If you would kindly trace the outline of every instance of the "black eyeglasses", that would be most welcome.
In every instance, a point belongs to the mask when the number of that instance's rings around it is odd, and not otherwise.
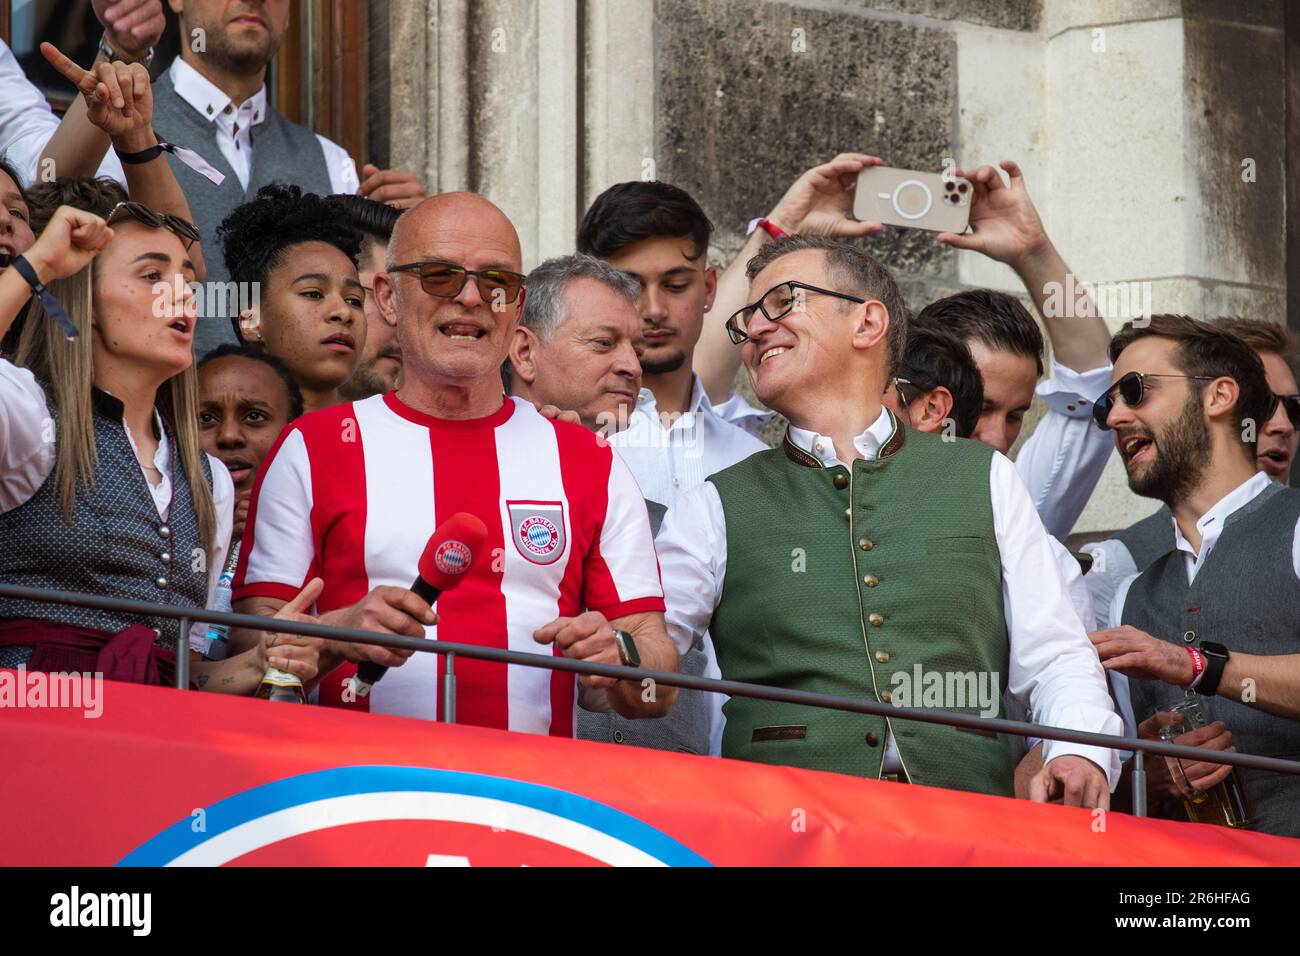
[[[1190,380],[1213,381],[1216,376],[1198,376],[1158,373],[1143,373],[1134,371],[1126,374],[1114,383],[1093,403],[1093,419],[1102,430],[1110,430],[1107,420],[1116,395],[1130,408],[1138,408],[1144,400],[1146,392],[1146,379],[1163,378],[1174,378]]]
[[[435,261],[421,261],[395,266],[385,271],[392,273],[413,273],[418,277],[422,290],[430,295],[445,298],[455,298],[464,288],[470,277],[475,277],[481,297],[486,300],[497,298],[498,294],[505,303],[514,303],[525,286],[526,277],[519,273],[494,269],[475,271],[450,263]]]
[[[738,345],[749,339],[748,326],[755,312],[759,312],[770,321],[777,322],[799,306],[807,292],[825,295],[860,304],[868,300],[856,296],[816,287],[797,281],[787,281],[779,284],[768,291],[756,302],[742,308],[726,320],[726,329],[732,342]]]
[[[159,213],[138,202],[132,201],[124,201],[118,203],[110,212],[104,221],[111,226],[116,218],[119,222],[123,216],[128,216],[143,224],[152,228],[166,228],[180,238],[187,252],[193,243],[201,240],[201,235],[198,229],[191,223],[168,213]]]

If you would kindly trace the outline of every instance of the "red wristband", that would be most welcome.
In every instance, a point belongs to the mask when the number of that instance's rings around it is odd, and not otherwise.
[[[1195,687],[1206,670],[1207,665],[1205,657],[1201,651],[1190,646],[1185,646],[1185,649],[1188,653],[1191,659],[1193,667],[1193,676],[1191,681],[1186,685],[1189,690]]]

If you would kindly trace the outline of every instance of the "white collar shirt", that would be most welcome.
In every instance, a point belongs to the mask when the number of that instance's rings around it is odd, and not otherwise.
[[[682,493],[703,483],[707,477],[768,448],[765,443],[721,418],[714,410],[698,378],[693,378],[690,404],[686,413],[659,413],[655,395],[650,389],[642,388],[626,428],[610,436],[609,440],[629,466],[646,498],[670,507]]]

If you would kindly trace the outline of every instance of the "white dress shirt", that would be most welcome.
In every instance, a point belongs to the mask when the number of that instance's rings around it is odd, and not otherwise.
[[[0,119],[0,153],[12,162],[23,180],[22,186],[29,186],[35,181],[39,157],[59,124],[59,118],[53,113],[40,89],[28,80],[9,46],[0,38]]]
[[[1018,454],[1014,464],[1048,533],[1062,542],[1068,536],[1099,481],[1114,444],[1113,434],[1097,428],[1092,420],[1092,402],[1110,386],[1111,365],[1080,373],[1051,361],[1052,377],[1039,383],[1036,392],[1048,408]],[[773,412],[756,409],[734,391],[728,400],[715,406],[715,411],[726,420],[754,434],[773,417]]]
[[[1031,499],[1048,533],[1062,541],[1069,535],[1100,479],[1114,446],[1114,434],[1097,427],[1093,419],[1093,401],[1109,388],[1112,369],[1111,365],[1079,373],[1051,360],[1052,377],[1038,384],[1037,395],[1047,404],[1047,410],[1017,454],[1014,465],[1029,490]]]
[[[1123,725],[1112,705],[1099,659],[1075,610],[1054,549],[1011,462],[995,451],[990,466],[990,491],[995,533],[1001,557],[1004,612],[1009,634],[1009,669],[1007,689],[1039,723],[1102,733],[1118,733]],[[667,515],[656,543],[664,583],[668,632],[680,650],[688,647],[706,629],[721,599],[727,559],[725,516],[717,489],[709,482],[683,495]],[[1112,790],[1118,781],[1119,761],[1111,750],[1050,740],[1045,744],[1045,762],[1069,753],[1085,757],[1105,770]],[[831,438],[792,427],[790,439],[829,467],[852,463],[839,461]],[[855,451],[864,458],[873,459],[890,434],[890,418],[883,409],[880,417],[854,441]]]
[[[746,431],[727,422],[715,412],[698,378],[693,376],[689,411],[668,421],[661,417],[654,392],[642,387],[626,428],[608,439],[628,465],[646,499],[671,507],[682,493],[703,483],[707,477],[768,448],[766,444]],[[727,697],[710,693],[710,755],[720,756],[725,718],[721,709]],[[706,632],[701,639],[706,661],[702,676],[717,679],[720,674],[711,640]]]
[[[43,389],[29,370],[0,358],[0,514],[14,510],[32,498],[52,473],[56,462],[56,443],[46,434],[51,418]],[[233,526],[234,498],[233,482],[224,464],[208,455],[213,481],[213,495],[216,517],[216,535],[214,548],[208,559],[208,590],[207,607],[211,607],[219,576],[223,568]],[[161,519],[166,521],[172,498],[170,444],[160,418],[155,410],[155,424],[161,437],[152,462],[162,477],[158,484],[151,484],[147,470],[140,466]],[[206,624],[195,622],[190,631],[190,647],[201,652],[207,648]],[[126,426],[128,439],[135,450],[135,438]]]
[[[184,60],[177,56],[168,71],[177,95],[215,126],[218,147],[245,190],[248,186],[256,137],[255,128],[266,120],[268,108],[267,88],[264,84],[253,96],[236,106],[231,98]],[[336,194],[355,194],[360,184],[355,163],[343,148],[320,134],[315,134],[323,150],[330,177],[331,191]],[[125,175],[115,154],[110,150],[101,167],[99,175],[107,175],[125,185]],[[182,142],[178,144],[202,153],[202,144]],[[285,170],[285,179],[292,181],[293,170]]]
[[[770,447],[750,433],[724,420],[710,403],[698,378],[693,377],[689,410],[666,422],[659,412],[654,392],[642,387],[626,429],[610,436],[609,440],[629,466],[646,498],[671,507],[681,493],[699,485],[709,476]]]

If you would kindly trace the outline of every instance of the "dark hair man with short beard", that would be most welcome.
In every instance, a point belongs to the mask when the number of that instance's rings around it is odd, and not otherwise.
[[[290,0],[167,0],[178,15],[182,39],[180,55],[152,85],[154,128],[161,139],[196,151],[225,178],[218,186],[171,153],[166,157],[189,202],[193,220],[205,239],[215,236],[218,226],[233,210],[271,182],[293,184],[318,195],[359,193],[372,199],[409,207],[424,197],[423,188],[412,172],[380,169],[366,164],[358,177],[357,165],[342,147],[279,114],[269,100],[266,82],[268,67],[284,39],[292,10]],[[61,176],[94,174],[108,146],[107,136],[87,122],[85,110],[70,110],[44,155],[53,160]],[[237,342],[226,316],[202,316],[196,331],[196,354],[200,355],[220,344]],[[209,283],[226,283],[230,278],[219,256],[210,256],[206,278]],[[121,181],[123,175],[117,158],[110,156],[103,170]]]
[[[1156,315],[1140,329],[1127,324],[1111,343],[1114,384],[1097,402],[1099,420],[1112,430],[1134,492],[1163,501],[1173,513],[1176,547],[1121,586],[1110,608],[1110,627],[1090,635],[1107,669],[1125,676],[1131,716],[1142,736],[1156,737],[1163,720],[1157,717],[1194,691],[1214,720],[1198,739],[1179,742],[1293,759],[1300,753],[1300,641],[1294,622],[1300,617],[1300,492],[1270,481],[1256,465],[1256,434],[1277,406],[1258,356],[1240,338],[1214,325],[1178,315]],[[1238,768],[1257,831],[1300,837],[1300,777]],[[1227,776],[1230,767],[1205,763],[1167,765],[1151,777],[1155,796],[1172,805],[1163,812],[1178,816],[1182,797],[1207,790]]]

